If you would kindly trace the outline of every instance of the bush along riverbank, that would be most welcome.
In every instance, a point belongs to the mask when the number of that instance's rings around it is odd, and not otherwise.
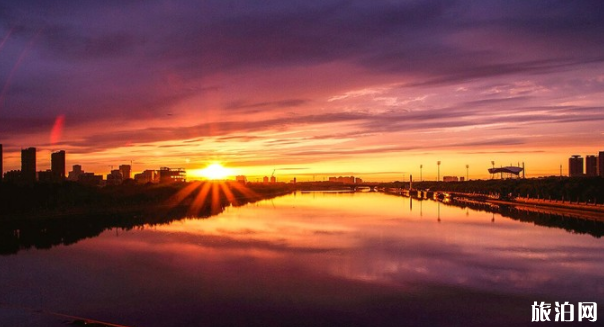
[[[68,182],[55,184],[38,183],[29,185],[18,185],[6,183],[0,184],[0,199],[0,221],[31,219],[38,219],[66,215],[97,214],[136,211],[152,211],[180,207],[190,207],[200,212],[211,209],[217,210],[221,207],[259,200],[292,192],[287,184],[249,184],[245,185],[233,182],[199,182],[160,184],[148,184],[142,185],[130,184],[111,186],[101,188]],[[190,215],[194,216],[196,212],[190,211]]]

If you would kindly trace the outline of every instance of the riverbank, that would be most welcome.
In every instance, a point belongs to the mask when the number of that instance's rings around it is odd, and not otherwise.
[[[604,178],[600,177],[545,177],[543,178],[474,180],[459,182],[442,182],[430,181],[414,182],[412,186],[413,189],[470,194],[479,194],[485,196],[522,198],[531,199],[546,199],[562,203],[599,204],[604,204]],[[383,187],[402,188],[409,189],[409,182],[396,182],[394,183],[386,183],[379,186]]]
[[[414,197],[420,199],[436,199],[447,203],[464,205],[502,206],[516,208],[520,210],[537,213],[567,216],[582,219],[595,220],[604,222],[604,205],[593,203],[575,203],[553,200],[522,198],[514,198],[502,199],[495,195],[487,195],[480,193],[470,193],[439,191],[411,191],[403,189],[385,188],[383,192],[397,195],[398,194],[408,197]]]
[[[518,207],[537,212],[555,212],[560,214],[571,215],[587,219],[595,219],[604,221],[604,205],[593,203],[575,203],[553,200],[540,199],[522,198],[517,198],[503,199],[485,196],[481,194],[452,192],[448,192],[448,197],[454,200],[471,199],[474,201],[480,201],[492,204]]]
[[[582,219],[601,221],[604,222],[604,206],[599,205],[595,206],[591,205],[589,206],[577,204],[563,203],[557,203],[550,201],[540,201],[536,200],[532,201],[528,200],[503,200],[487,198],[483,200],[470,200],[473,202],[483,203],[492,205],[513,207],[519,210],[541,214],[551,214],[565,216]],[[459,203],[467,203],[470,198],[466,197],[454,197],[452,201]]]

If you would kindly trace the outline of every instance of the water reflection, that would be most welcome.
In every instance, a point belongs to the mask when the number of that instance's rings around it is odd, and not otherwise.
[[[75,244],[80,240],[100,235],[103,231],[116,228],[124,230],[166,224],[188,217],[189,211],[186,207],[176,207],[169,210],[162,210],[142,211],[134,213],[107,215],[96,215],[92,214],[85,217],[63,217],[38,221],[32,220],[21,222],[0,222],[0,254],[14,254],[21,250],[30,248],[47,249],[57,245],[68,245]],[[564,215],[550,212],[539,212],[507,206],[494,206],[489,204],[464,201],[453,201],[447,205],[466,208],[466,216],[469,216],[469,210],[491,213],[491,222],[495,222],[495,214],[516,220],[535,224],[540,226],[560,228],[572,233],[588,234],[598,238],[604,235],[604,222],[596,220],[578,218],[568,214]],[[413,202],[418,202],[419,208],[419,216],[423,217],[423,203],[429,201],[431,205],[436,205],[436,221],[441,223],[441,203],[428,200],[405,198],[409,203],[409,213],[413,213]],[[311,195],[314,200],[317,195],[340,194],[354,197],[355,193],[348,191],[329,191],[313,192],[305,191],[300,193],[301,196]],[[373,203],[364,203],[362,208],[379,215],[380,206]],[[210,217],[212,213],[209,209],[203,212],[198,212],[198,218],[205,218]],[[226,208],[222,205],[216,213],[220,214]],[[327,206],[326,210],[337,209],[332,206]]]
[[[50,251],[27,251],[0,258],[0,296],[8,302],[130,325],[151,326],[221,325],[296,326],[321,325],[386,326],[450,326],[519,325],[530,324],[530,306],[533,301],[597,301],[604,293],[603,242],[597,238],[569,233],[559,228],[545,228],[523,220],[505,219],[497,213],[373,193],[325,193],[313,192],[281,197],[239,207],[226,207],[223,213],[210,219],[182,219],[144,229],[134,229],[120,233],[106,231],[99,236],[68,247],[57,247]]]
[[[166,224],[189,217],[192,208],[186,204],[166,207],[164,206],[112,214],[97,214],[93,213],[82,215],[63,216],[52,218],[39,218],[34,217],[24,220],[0,220],[0,255],[15,254],[22,250],[33,248],[40,249],[49,249],[58,245],[69,245],[74,244],[83,239],[95,237],[107,230],[112,229],[128,230]],[[202,208],[195,208],[195,218],[206,218],[223,212],[229,203],[225,202]],[[241,206],[250,202],[239,199],[235,206]]]

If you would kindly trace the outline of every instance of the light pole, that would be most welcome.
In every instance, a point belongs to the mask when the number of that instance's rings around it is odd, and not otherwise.
[[[422,174],[422,172],[423,164],[420,164],[420,181],[423,181]]]
[[[470,180],[469,179],[469,166],[470,165],[466,164],[466,181]]]
[[[438,182],[440,182],[440,169],[441,161],[437,161],[438,171],[437,183]]]
[[[494,171],[494,169],[495,161],[491,161],[493,171]],[[491,176],[492,174],[491,179],[495,178],[494,177],[494,173],[495,172],[491,172]]]

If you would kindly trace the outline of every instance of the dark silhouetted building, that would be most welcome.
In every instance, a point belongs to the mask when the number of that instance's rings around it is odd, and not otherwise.
[[[3,151],[2,144],[0,144],[0,182],[2,181],[3,175]]]
[[[18,183],[22,181],[21,172],[20,170],[9,170],[11,171],[7,171],[4,175],[4,181],[7,182]]]
[[[65,179],[66,175],[65,155],[65,151],[61,150],[62,151],[53,152],[51,155],[51,170],[55,180],[58,181],[62,181]]]
[[[456,176],[444,176],[443,178],[443,182],[458,182],[459,180],[460,179]]]
[[[120,165],[119,167],[119,171],[121,172],[123,181],[124,180],[131,179],[131,165]]]
[[[270,182],[271,184],[275,184],[276,182],[276,178],[275,176],[271,176],[270,178]]]
[[[186,172],[184,168],[175,168],[161,167],[159,173],[159,177],[160,183],[185,182],[186,180]]]
[[[101,185],[103,181],[103,176],[101,175],[96,175],[93,173],[87,173],[83,172],[80,176],[79,174],[78,182],[86,185],[97,186],[101,186]]]
[[[110,174],[107,175],[106,185],[118,185],[122,184],[123,180],[123,176],[120,170],[119,169],[117,170],[111,170]]]
[[[495,168],[496,167],[490,168],[489,167],[488,172],[492,175],[500,174],[501,178],[502,179],[507,178],[511,178],[515,177],[520,178],[520,173],[524,174],[524,163],[522,167],[516,166],[510,166]],[[583,161],[583,159],[582,158],[581,161],[581,165]],[[581,166],[581,170],[582,172],[582,168]]]
[[[337,177],[329,177],[329,182],[339,183],[348,184],[355,184],[355,177],[353,176],[341,176]],[[362,183],[362,180],[359,180],[361,181],[357,183]]]
[[[237,175],[236,177],[236,181],[242,184],[246,184],[247,183],[247,179],[246,176],[242,175]]]
[[[32,147],[21,150],[21,177],[24,182],[32,183],[36,181],[36,148]]]
[[[579,155],[573,155],[569,160],[569,176],[572,177],[576,177],[583,176],[584,159]]]
[[[73,170],[69,172],[67,179],[70,181],[76,182],[87,185],[94,186],[101,186],[103,182],[103,175],[96,175],[93,173],[87,173],[83,170],[81,165],[73,165]]]
[[[263,184],[267,184],[269,183],[269,179],[268,176],[264,176],[263,179]]]
[[[56,176],[54,171],[50,170],[45,170],[47,171],[40,171],[37,173],[38,181],[38,182],[43,183],[52,183],[57,182],[57,176]]]
[[[593,177],[598,175],[597,167],[597,157],[594,155],[587,155],[585,159],[586,171],[585,169],[586,176],[588,176]]]
[[[69,172],[67,180],[76,182],[79,180],[79,176],[81,176],[84,172],[82,169],[81,165],[73,165],[73,170]]]
[[[134,178],[136,182],[136,183],[140,184],[155,183],[159,183],[159,172],[156,170],[146,170],[141,173],[135,175]]]
[[[600,151],[598,157],[598,172],[599,176],[604,177],[604,151]]]

